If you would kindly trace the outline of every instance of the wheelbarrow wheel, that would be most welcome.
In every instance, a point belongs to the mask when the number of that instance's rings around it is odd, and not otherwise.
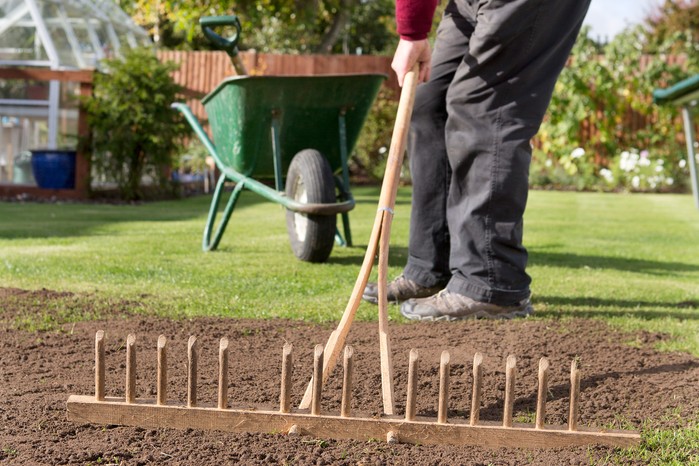
[[[289,198],[302,203],[335,203],[335,184],[333,174],[327,159],[317,150],[307,149],[296,154],[290,164],[287,175],[285,190],[286,194]],[[306,214],[287,210],[286,216],[287,226],[291,247],[296,257],[303,261],[314,262],[323,262],[327,260],[333,247],[336,228],[336,215],[322,215]]]

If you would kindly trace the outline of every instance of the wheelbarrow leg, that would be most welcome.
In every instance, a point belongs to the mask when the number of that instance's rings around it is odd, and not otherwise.
[[[341,214],[344,238],[338,227],[335,238],[336,244],[343,246],[353,246],[350,226],[349,213],[345,212]],[[340,201],[346,201],[352,199],[352,196],[347,185],[344,184],[342,179],[336,176],[335,181],[339,193],[338,197]]]
[[[214,235],[213,241],[211,241],[211,236],[217,213],[221,195],[223,191],[226,179],[226,175],[221,175],[218,181],[210,207],[207,223],[203,234],[202,249],[205,251],[212,251],[216,249],[225,230],[237,200],[244,186],[244,182],[237,182],[224,211],[219,225]]]
[[[343,108],[339,115],[338,121],[341,165],[342,173],[342,178],[336,180],[341,199],[344,201],[352,198],[349,187],[350,185],[348,163],[347,138],[345,111]],[[340,237],[338,243],[344,246],[353,246],[349,218],[349,212],[341,213],[344,233],[344,242],[338,231],[336,238]]]

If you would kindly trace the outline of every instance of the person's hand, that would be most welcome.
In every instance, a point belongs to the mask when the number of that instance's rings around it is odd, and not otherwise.
[[[396,73],[399,85],[402,87],[405,75],[411,70],[416,63],[419,64],[419,69],[418,82],[424,82],[429,79],[430,71],[431,49],[427,39],[414,41],[400,39],[392,61],[391,67]]]

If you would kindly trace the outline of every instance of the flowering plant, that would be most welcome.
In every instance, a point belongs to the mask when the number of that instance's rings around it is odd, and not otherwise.
[[[677,170],[675,170],[660,157],[653,158],[648,150],[639,150],[635,148],[623,151],[614,158],[610,169],[606,169],[604,173],[600,169],[600,175],[609,183],[630,191],[665,191],[675,189],[675,178]],[[683,158],[676,167],[682,170],[687,163]]]

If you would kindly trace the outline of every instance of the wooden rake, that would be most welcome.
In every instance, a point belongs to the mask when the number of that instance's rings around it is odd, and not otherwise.
[[[325,346],[322,377],[322,383],[325,384],[337,363],[369,278],[378,249],[378,312],[383,408],[386,415],[393,415],[395,411],[392,356],[388,328],[387,273],[391,227],[400,175],[418,79],[418,66],[416,65],[405,76],[400,98],[376,215],[364,259],[349,300],[338,326],[331,334]],[[308,409],[311,403],[315,376],[313,376],[299,406],[300,409]]]
[[[539,360],[535,424],[516,422],[513,414],[517,359],[512,354],[507,358],[505,372],[505,392],[502,422],[480,420],[483,386],[483,355],[476,352],[473,361],[473,385],[469,417],[455,416],[448,418],[451,355],[445,350],[440,356],[438,413],[436,418],[416,415],[416,401],[418,394],[418,351],[410,350],[405,410],[404,416],[358,417],[351,412],[353,364],[353,348],[347,345],[344,350],[342,396],[339,415],[321,411],[323,359],[323,344],[315,347],[313,359],[313,381],[310,410],[292,409],[290,405],[293,366],[292,347],[288,342],[283,349],[279,407],[240,407],[241,403],[234,400],[229,404],[228,384],[229,362],[229,342],[225,337],[220,340],[218,355],[219,370],[218,395],[214,404],[201,402],[197,394],[199,349],[197,337],[190,335],[187,347],[187,388],[186,403],[168,400],[167,338],[161,335],[157,342],[156,396],[154,400],[138,397],[136,391],[136,337],[132,334],[126,338],[126,378],[123,398],[105,395],[105,333],[98,330],[95,340],[95,392],[93,396],[71,395],[67,401],[68,418],[74,422],[146,427],[213,430],[233,432],[280,433],[291,435],[310,435],[320,438],[366,440],[385,438],[388,443],[474,445],[487,447],[548,448],[595,444],[619,447],[638,445],[640,438],[639,432],[578,427],[579,412],[580,372],[576,359],[571,365],[568,425],[549,425],[545,424],[550,364],[546,357]]]

